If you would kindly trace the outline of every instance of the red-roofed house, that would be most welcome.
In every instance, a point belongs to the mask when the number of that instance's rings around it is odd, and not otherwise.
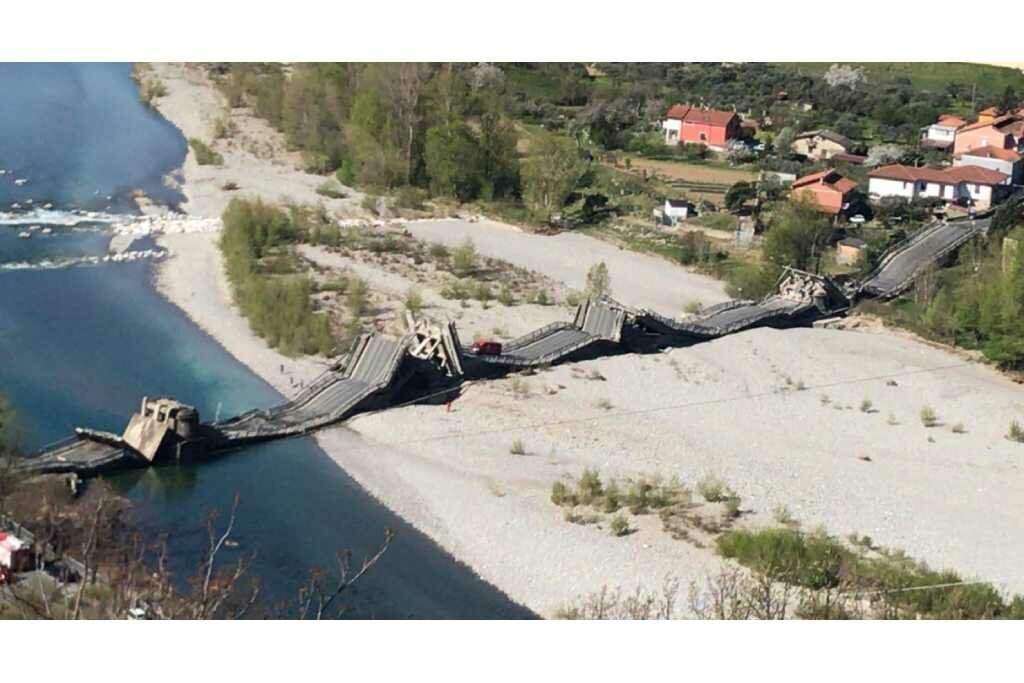
[[[725,149],[728,141],[741,138],[741,118],[735,113],[676,104],[670,108],[662,124],[666,144],[700,143],[714,149]]]
[[[1024,145],[1024,117],[1012,114],[993,118],[979,115],[979,121],[963,127],[957,131],[954,149],[954,154],[959,155],[977,148],[992,146],[1007,149],[1017,149]]]
[[[795,198],[808,198],[817,203],[823,213],[834,215],[842,213],[844,209],[848,207],[857,187],[857,183],[834,170],[829,169],[802,177],[794,181],[791,187],[791,195]]]
[[[937,122],[925,128],[922,134],[922,144],[936,149],[949,150],[954,146],[957,131],[967,124],[965,120],[957,116],[949,114],[944,114],[939,117]]]
[[[954,158],[954,166],[978,166],[1007,174],[1010,178],[1010,182],[1014,184],[1021,184],[1024,180],[1024,155],[1011,149],[1006,149],[990,145],[965,152]]]
[[[938,198],[948,201],[973,205],[979,208],[987,208],[1008,185],[1009,175],[980,166],[961,166],[939,169],[894,164],[877,168],[869,172],[869,193],[874,197],[898,196],[912,200],[920,198]]]

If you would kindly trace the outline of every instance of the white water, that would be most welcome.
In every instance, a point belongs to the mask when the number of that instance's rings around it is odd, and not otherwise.
[[[143,236],[151,235],[205,232],[217,232],[221,226],[221,220],[169,213],[146,216],[140,216],[76,210],[54,210],[37,208],[29,211],[0,212],[0,226],[28,225],[71,227],[98,227],[109,226],[113,234]]]

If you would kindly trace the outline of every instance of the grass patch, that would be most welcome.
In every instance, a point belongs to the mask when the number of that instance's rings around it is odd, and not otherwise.
[[[922,425],[927,428],[931,428],[938,425],[938,417],[934,409],[929,406],[923,406],[920,412],[920,418]]]
[[[189,138],[188,142],[196,157],[198,165],[216,165],[218,166],[223,164],[223,157],[204,142],[196,138]]]
[[[869,545],[860,545],[853,549],[821,531],[805,534],[793,529],[774,528],[758,530],[730,530],[716,540],[717,552],[773,580],[812,590],[839,589],[843,592],[860,593],[871,605],[874,616],[886,618],[984,619],[1001,618],[1024,618],[1024,598],[1017,596],[1009,601],[990,584],[969,582],[954,571],[936,571],[900,552],[882,550],[873,555]]]

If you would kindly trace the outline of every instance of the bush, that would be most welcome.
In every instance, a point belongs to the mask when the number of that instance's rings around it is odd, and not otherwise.
[[[366,194],[361,203],[362,208],[373,215],[377,215],[379,207],[379,199],[377,196],[370,194]]]
[[[342,199],[347,196],[343,189],[330,180],[328,180],[316,187],[316,193],[322,196],[334,199]]]
[[[740,529],[727,531],[716,540],[717,552],[773,579],[813,589],[831,588],[839,585],[843,568],[854,560],[853,553],[838,542],[821,533],[806,535],[796,530],[778,528],[753,531]]]
[[[1024,443],[1024,428],[1018,420],[1013,420],[1010,424],[1007,436],[1009,440],[1019,443]]]
[[[597,471],[592,469],[585,469],[581,475],[577,483],[577,491],[580,504],[589,505],[602,495],[603,491],[602,483],[599,475]]]
[[[226,112],[214,121],[213,135],[215,139],[223,139],[233,137],[237,132],[237,125],[230,118],[230,113]]]
[[[539,289],[532,295],[531,302],[535,304],[545,306],[550,305],[550,299],[547,291],[543,289]]]
[[[422,210],[424,207],[424,203],[427,197],[427,192],[421,188],[410,186],[402,186],[395,194],[395,205],[399,208],[409,210]]]
[[[938,418],[934,409],[929,406],[924,406],[920,412],[920,419],[923,425],[927,428],[935,427],[938,423]]]
[[[365,281],[357,277],[353,277],[348,284],[347,296],[346,300],[350,312],[354,317],[359,318],[365,315],[367,311],[369,303],[369,288]]]
[[[697,491],[706,502],[720,502],[726,499],[728,490],[724,483],[716,477],[712,476],[706,476],[697,485]]]
[[[586,296],[593,299],[597,299],[611,294],[611,287],[610,276],[606,264],[602,261],[592,266],[588,271],[586,277]]]
[[[408,311],[414,314],[419,313],[423,308],[424,304],[422,295],[416,287],[410,287],[405,294],[405,306]]]
[[[189,138],[188,142],[196,157],[198,165],[223,165],[223,157],[202,141],[196,138]]]
[[[516,455],[526,455],[526,450],[523,441],[517,438],[511,445],[509,450],[511,454]]]
[[[557,481],[552,484],[551,500],[555,505],[562,506],[574,506],[578,503],[575,495],[564,482]]]
[[[505,306],[511,306],[515,304],[515,299],[511,291],[508,287],[503,285],[500,289],[497,298],[500,303]]]
[[[475,272],[478,266],[475,246],[472,239],[467,237],[465,241],[457,248],[452,252],[452,262],[454,271],[459,277],[464,277]]]
[[[871,413],[873,410],[873,403],[869,398],[864,398],[860,405],[860,411],[864,413]]]
[[[473,297],[482,303],[486,303],[493,299],[493,294],[489,284],[483,281],[475,281],[473,285]]]
[[[613,536],[620,537],[628,534],[631,530],[628,521],[624,515],[620,513],[612,518],[610,522],[610,531]]]
[[[446,260],[449,256],[449,252],[446,246],[440,243],[432,243],[428,250],[429,255],[435,260]]]

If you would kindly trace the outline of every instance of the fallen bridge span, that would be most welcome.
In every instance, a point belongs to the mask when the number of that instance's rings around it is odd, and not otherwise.
[[[223,421],[200,423],[195,409],[168,399],[145,400],[122,436],[80,428],[71,438],[20,461],[21,469],[34,473],[75,473],[86,477],[119,468],[205,457],[260,441],[301,435],[340,422],[360,413],[394,406],[406,384],[411,402],[456,391],[463,382],[572,360],[696,343],[763,326],[783,328],[810,324],[818,319],[845,313],[851,306],[851,294],[892,298],[908,288],[922,271],[988,228],[988,218],[937,222],[885,253],[874,271],[859,286],[844,290],[827,277],[787,268],[777,282],[775,292],[758,301],[737,300],[715,305],[695,314],[677,318],[644,309],[632,309],[610,300],[588,300],[578,306],[573,320],[551,324],[506,343],[498,354],[476,353],[462,345],[454,322],[436,326],[409,318],[409,334],[397,339],[374,333],[357,338],[351,351],[290,401],[268,409],[251,410]]]

